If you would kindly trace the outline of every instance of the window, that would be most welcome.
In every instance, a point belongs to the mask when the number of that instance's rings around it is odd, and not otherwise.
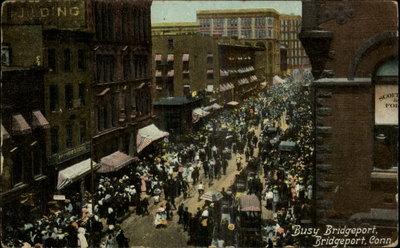
[[[252,22],[251,18],[243,18],[242,17],[241,22],[242,27],[251,27],[251,22]]]
[[[182,78],[185,79],[189,79],[190,77],[189,71],[183,71]]]
[[[114,80],[115,59],[115,57],[111,55],[97,55],[96,58],[96,72],[97,80],[100,82],[113,82]]]
[[[262,27],[266,25],[266,19],[263,17],[259,17],[255,18],[255,25],[259,27]]]
[[[48,67],[50,71],[56,71],[56,53],[55,49],[48,49],[47,59],[48,61]]]
[[[56,85],[52,85],[50,86],[49,87],[49,91],[50,107],[50,111],[57,111],[58,109],[58,86]]]
[[[251,30],[241,30],[241,36],[244,38],[251,38]]]
[[[237,27],[238,23],[238,19],[236,18],[231,18],[227,19],[228,28],[229,27]]]
[[[207,56],[207,64],[213,64],[213,54],[212,53],[208,53]]]
[[[375,126],[374,133],[375,137],[374,142],[374,167],[385,170],[398,166],[398,88],[398,60],[396,57],[395,59],[391,59],[382,64],[376,71],[373,78],[375,85]]]
[[[66,84],[65,87],[65,107],[68,109],[72,109],[73,107],[73,88],[72,84]]]
[[[86,140],[86,123],[85,121],[81,121],[80,124],[80,129],[79,127],[80,132],[80,136],[79,140],[81,144],[85,142]]]
[[[58,153],[59,149],[59,127],[55,126],[53,128],[52,126],[50,131],[51,139],[51,153],[54,154]]]
[[[220,18],[216,19],[213,20],[214,28],[220,29],[223,28],[224,19]]]
[[[78,63],[78,69],[82,71],[84,71],[86,68],[86,64],[85,51],[81,49],[79,49],[77,54],[78,60],[77,65]]]
[[[174,43],[173,39],[168,39],[167,43],[168,41],[168,49],[171,49],[169,50],[174,49]]]
[[[273,25],[273,18],[268,18],[268,25],[271,26]]]
[[[83,107],[86,103],[86,89],[85,84],[81,83],[79,85],[79,95],[80,103]]]
[[[37,142],[35,142],[31,144],[31,148],[32,166],[32,172],[34,177],[39,176],[37,175],[42,175],[43,157],[43,153],[41,148],[40,150],[39,143]]]
[[[116,126],[117,122],[117,116],[118,110],[117,97],[115,95],[112,97],[111,104],[111,126],[114,127]]]
[[[73,146],[73,129],[72,124],[68,124],[67,126],[66,124],[66,147],[68,148],[72,148]]]
[[[23,155],[21,149],[16,147],[17,148],[15,148],[11,150],[12,166],[12,184],[15,185],[16,185],[22,182],[23,180]]]
[[[129,54],[125,54],[127,55],[124,55],[123,60],[123,69],[124,79],[126,80],[130,78],[131,74],[131,60]]]
[[[67,72],[71,71],[71,53],[70,49],[64,49],[64,71]]]

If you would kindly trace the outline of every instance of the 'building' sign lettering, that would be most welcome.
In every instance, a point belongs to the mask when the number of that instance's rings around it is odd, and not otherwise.
[[[69,29],[72,28],[81,28],[85,27],[85,0],[26,0],[24,1],[8,1],[5,5],[6,12],[4,23],[9,24],[41,24],[47,27],[57,27],[62,29],[65,28]]]
[[[396,84],[392,85],[375,85],[375,123],[378,125],[398,125],[398,89]]]

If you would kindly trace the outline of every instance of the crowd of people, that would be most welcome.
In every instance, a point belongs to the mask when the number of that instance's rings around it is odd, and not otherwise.
[[[148,215],[150,206],[161,202],[168,210],[170,221],[172,209],[177,210],[180,222],[189,233],[193,243],[202,245],[207,239],[200,237],[209,237],[213,223],[213,207],[208,205],[194,213],[189,213],[186,207],[177,203],[179,197],[187,198],[194,186],[206,184],[212,185],[214,180],[220,178],[227,173],[228,160],[236,159],[236,168],[239,172],[245,163],[256,172],[262,169],[265,177],[265,188],[257,179],[249,188],[249,193],[257,194],[265,200],[266,207],[272,210],[273,215],[269,223],[265,228],[267,238],[274,241],[277,245],[294,243],[290,233],[290,225],[308,218],[312,192],[310,172],[312,151],[310,105],[307,98],[308,90],[301,84],[293,83],[289,77],[284,84],[273,85],[269,90],[246,100],[236,109],[224,110],[218,115],[208,120],[200,129],[177,141],[163,140],[158,151],[143,157],[132,166],[128,166],[117,173],[105,174],[97,178],[94,196],[82,196],[77,193],[72,199],[66,200],[58,211],[40,218],[28,219],[23,224],[5,227],[8,235],[5,240],[7,246],[44,247],[126,247],[128,241],[119,225],[120,221],[126,216],[135,212],[139,215]],[[293,152],[281,152],[278,145],[280,140],[292,140],[297,144]],[[253,156],[258,146],[260,156]],[[256,130],[261,128],[261,135],[256,135]],[[276,128],[276,132],[270,132],[271,127]]]

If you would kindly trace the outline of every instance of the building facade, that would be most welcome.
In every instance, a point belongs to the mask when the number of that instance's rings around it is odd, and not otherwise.
[[[280,14],[281,31],[281,35],[280,40],[282,44],[286,46],[287,54],[287,72],[290,73],[294,69],[309,68],[309,62],[306,54],[298,37],[301,30],[301,26],[302,18],[300,15],[288,15]]]
[[[153,27],[154,32],[152,40],[153,48],[153,78],[155,85],[155,100],[161,97],[182,96],[189,94],[195,94],[204,95],[207,90],[211,93],[218,87],[218,83],[219,75],[217,69],[218,68],[217,49],[216,41],[211,36],[202,36],[196,32],[191,32],[192,28],[195,24],[189,26],[189,30],[185,29],[188,25],[181,26],[181,23],[175,23],[175,33],[160,31],[165,29],[165,25],[157,25]],[[172,29],[167,26],[167,31]]]
[[[92,13],[95,35],[91,45],[94,51],[94,62],[93,66],[94,78],[91,88],[93,95],[93,143],[94,159],[97,163],[104,157],[118,151],[134,156],[135,152],[137,130],[150,123],[152,116],[152,98],[151,61],[151,26],[150,13],[151,1],[124,1],[120,2],[93,0],[92,5]]]
[[[3,225],[16,225],[18,222],[19,211],[29,211],[33,214],[39,214],[44,211],[46,206],[49,182],[47,174],[46,139],[48,135],[49,122],[44,116],[44,110],[43,97],[44,93],[43,86],[43,68],[39,66],[25,67],[13,67],[12,63],[3,64],[2,69],[1,114],[2,118],[1,131],[1,139],[0,196],[0,213]],[[8,53],[8,58],[12,60],[12,55]]]
[[[396,205],[398,162],[397,156],[398,144],[398,69],[398,14],[396,1],[313,1],[303,2],[303,27],[300,38],[311,62],[313,75],[317,79],[314,83],[314,101],[316,134],[316,173],[317,177],[315,197],[318,221],[361,219],[363,222],[390,228],[383,232],[396,233],[397,219]],[[329,13],[324,16],[319,13]]]
[[[233,9],[231,10],[206,10],[197,12],[197,21],[200,25],[199,29],[199,33],[206,36],[227,37],[235,37],[239,39],[245,40],[252,45],[263,46],[265,47],[264,54],[260,57],[264,59],[264,77],[270,81],[275,74],[280,74],[280,53],[279,49],[280,31],[280,15],[275,9]]]

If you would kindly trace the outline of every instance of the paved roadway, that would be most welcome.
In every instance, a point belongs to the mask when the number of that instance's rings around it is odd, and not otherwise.
[[[187,234],[183,229],[181,225],[177,224],[178,217],[175,210],[173,220],[169,222],[167,227],[156,229],[153,224],[156,209],[157,209],[160,204],[165,204],[162,202],[156,206],[152,206],[150,210],[150,215],[143,217],[133,214],[123,221],[121,226],[124,231],[126,236],[129,238],[131,247],[188,247],[187,242],[189,238]],[[236,155],[234,154],[229,162],[226,175],[222,175],[219,180],[214,180],[212,185],[209,188],[207,179],[202,180],[205,187],[205,192],[210,189],[214,190],[221,191],[223,187],[226,189],[234,182],[235,175],[239,172],[236,169]],[[198,201],[198,193],[193,186],[191,189],[190,197],[185,200],[181,197],[176,200],[178,206],[183,201],[184,205],[188,207],[190,212],[195,213],[197,208],[204,206],[204,200]],[[243,159],[242,166],[243,168],[247,166],[244,157]],[[258,148],[256,148],[253,156],[258,156]],[[259,126],[256,130],[256,135],[259,136],[260,132]]]

